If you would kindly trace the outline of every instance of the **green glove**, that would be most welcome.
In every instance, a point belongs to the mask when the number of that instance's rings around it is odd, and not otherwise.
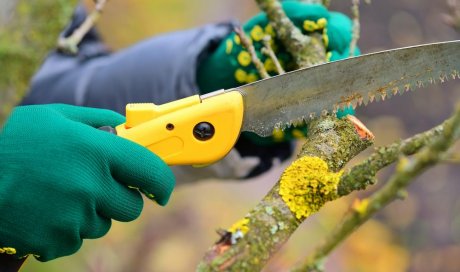
[[[205,93],[223,88],[226,89],[235,87],[255,81],[260,78],[247,50],[243,48],[236,33],[232,33],[220,43],[214,52],[200,63],[197,74],[197,81],[201,93]],[[327,55],[330,61],[348,57],[352,31],[352,22],[348,17],[340,13],[328,11],[324,6],[317,4],[308,4],[295,1],[283,1],[282,6],[286,14],[304,34],[318,33],[322,35],[327,48]],[[269,74],[275,75],[276,71],[273,63],[270,58],[261,53],[263,45],[262,39],[267,34],[272,36],[272,47],[285,70],[290,71],[295,67],[292,58],[278,39],[265,14],[260,13],[244,24],[243,29],[254,45],[257,54]],[[294,138],[306,136],[306,127],[286,129],[282,132],[276,132],[274,136],[263,139],[250,134],[245,134],[260,144],[269,144],[273,142],[290,140]],[[338,113],[338,117],[354,113],[353,108]],[[359,49],[357,49],[355,55],[359,55]]]
[[[82,239],[92,239],[101,237],[107,233],[111,225],[111,219],[122,221],[132,221],[138,217],[143,207],[143,201],[138,189],[161,205],[167,204],[175,183],[174,177],[168,166],[157,156],[141,146],[96,128],[107,125],[114,126],[125,121],[122,116],[112,111],[57,104],[52,105],[26,106],[16,108],[0,133],[0,252],[5,251],[18,257],[33,253],[41,262],[74,253],[81,247]]]

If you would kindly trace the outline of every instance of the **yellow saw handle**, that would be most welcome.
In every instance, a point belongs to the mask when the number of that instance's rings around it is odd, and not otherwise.
[[[152,103],[126,105],[126,123],[120,125],[115,128],[117,135],[137,143],[147,148],[160,157],[169,165],[204,165],[212,163],[224,157],[233,147],[239,136],[243,118],[243,97],[238,91],[224,92],[222,91],[203,96],[196,95],[161,105],[156,105]]]

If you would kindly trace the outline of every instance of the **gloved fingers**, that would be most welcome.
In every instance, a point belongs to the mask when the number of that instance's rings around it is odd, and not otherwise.
[[[38,245],[37,250],[33,250],[34,257],[38,260],[42,262],[50,261],[59,257],[67,256],[75,253],[81,248],[83,241],[81,237],[78,234],[74,233],[71,236],[67,230],[57,230],[52,234],[60,239],[53,240],[54,244],[45,243]]]
[[[337,12],[330,12],[330,15],[327,26],[327,29],[329,40],[328,50],[334,50],[342,54],[346,53],[347,54],[346,50],[349,46],[352,38],[352,21],[345,15],[341,13]]]
[[[106,218],[111,218],[115,220],[123,222],[127,222],[132,221],[138,218],[143,208],[143,201],[139,191],[129,188],[125,185],[121,184],[114,180],[109,180],[107,186],[105,186],[105,191],[103,191],[97,204],[97,210],[100,215]]]
[[[99,215],[98,213],[93,213],[93,218],[90,218],[92,219],[86,221],[84,225],[81,226],[80,231],[80,235],[81,239],[94,239],[99,238],[105,235],[109,230],[111,226],[111,219],[107,217]]]
[[[62,104],[51,104],[46,106],[58,112],[67,118],[77,122],[83,123],[96,128],[103,126],[110,126],[114,127],[124,122],[125,122],[125,117],[115,112],[110,110],[94,108],[84,107]]]
[[[170,168],[156,155],[147,149],[139,145],[124,139],[117,137],[111,137],[107,139],[112,142],[108,146],[110,155],[110,167],[112,175],[117,181],[127,186],[137,188],[149,198],[155,201],[162,206],[166,205],[175,185],[175,178]]]
[[[327,18],[329,17],[327,9],[323,6],[318,4],[309,4],[301,3],[298,1],[283,1],[282,4],[283,9],[288,17],[289,17],[294,24],[301,26],[305,20],[309,20],[316,21],[321,18]],[[257,25],[264,27],[268,24],[268,20],[266,14],[261,13],[251,18],[251,19],[246,22],[243,28],[246,32],[249,32]]]
[[[329,13],[327,9],[323,5],[317,4],[313,4],[301,3],[298,1],[284,1],[282,4],[284,10],[286,14],[291,20],[295,25],[302,26],[305,20],[316,21],[322,18],[329,19]]]
[[[328,54],[330,54],[328,60],[330,61],[334,61],[344,59],[350,57],[350,49],[348,45],[342,52],[341,52],[334,50],[329,52]],[[356,46],[355,51],[353,56],[357,56],[361,53],[359,48],[357,47]]]
[[[346,117],[348,115],[354,115],[355,113],[355,109],[354,111],[353,107],[349,106],[349,107],[343,109],[339,109],[336,114],[337,118],[341,118],[339,119]]]

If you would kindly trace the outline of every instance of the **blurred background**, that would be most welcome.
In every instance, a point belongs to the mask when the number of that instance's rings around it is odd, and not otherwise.
[[[259,178],[245,182],[210,180],[178,187],[173,195],[169,205],[165,209],[146,200],[144,211],[139,219],[131,223],[114,222],[111,231],[102,239],[85,241],[82,248],[77,254],[42,264],[30,257],[22,271],[128,271],[193,271],[206,249],[218,239],[215,229],[226,228],[246,214],[263,196],[278,178],[283,166]],[[405,200],[392,203],[357,231],[331,255],[326,264],[327,271],[460,271],[460,200],[457,196],[460,192],[460,168],[458,164],[442,164],[431,169],[421,176],[408,188],[409,194]],[[198,26],[208,23],[237,19],[243,22],[259,11],[253,1],[241,0],[214,1],[202,0],[187,1],[183,0],[110,0],[107,5],[98,27],[112,49],[118,50],[151,36]],[[361,37],[359,45],[363,53],[424,43],[459,39],[459,34],[443,22],[442,14],[450,12],[445,0],[388,0],[374,2],[370,5],[361,4]],[[382,103],[375,103],[357,110],[357,115],[376,136],[376,145],[380,146],[402,139],[435,126],[452,114],[456,102],[460,101],[460,83],[451,81],[441,85],[429,86]],[[354,199],[366,197],[388,178],[392,171],[390,167],[378,175],[380,184],[370,189],[330,203],[316,215],[308,219],[264,270],[266,271],[286,271],[310,252],[319,241],[338,223]],[[331,9],[350,14],[351,1],[332,0]],[[359,161],[370,152],[366,152],[353,162]],[[93,6],[91,1],[86,1],[89,7]]]

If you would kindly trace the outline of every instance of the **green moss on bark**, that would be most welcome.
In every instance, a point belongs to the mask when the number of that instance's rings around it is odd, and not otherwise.
[[[16,3],[14,16],[4,24],[0,24],[0,65],[2,71],[0,74],[0,100],[2,105],[0,113],[0,125],[3,123],[11,110],[21,99],[25,95],[30,79],[41,63],[49,50],[55,47],[57,39],[59,33],[70,20],[73,9],[78,1],[74,0],[69,1],[59,0],[37,0],[33,1],[19,0]]]
[[[288,239],[305,218],[298,219],[285,203],[279,193],[280,189],[280,182],[277,182],[268,193],[245,217],[249,219],[247,226],[249,230],[244,237],[240,239],[234,244],[217,243],[209,249],[202,261],[197,268],[198,271],[260,271],[266,263]],[[299,157],[307,156],[318,157],[327,162],[331,171],[338,171],[345,163],[372,143],[370,140],[360,138],[353,124],[346,119],[340,120],[334,117],[323,117],[310,123],[310,133]]]

